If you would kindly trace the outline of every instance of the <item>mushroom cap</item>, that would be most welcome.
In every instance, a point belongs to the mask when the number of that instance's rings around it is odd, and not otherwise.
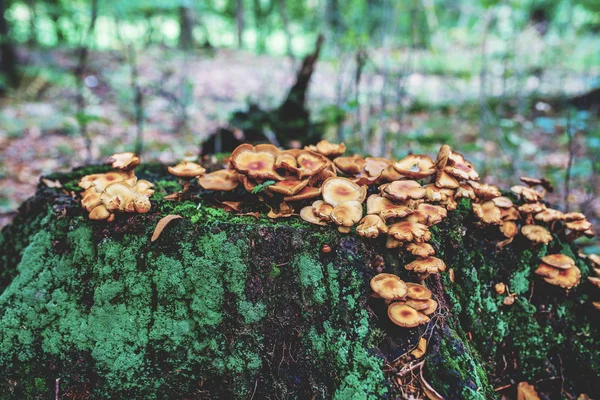
[[[404,302],[406,305],[418,311],[422,312],[426,309],[432,306],[433,303],[438,304],[432,299],[427,299],[421,300],[408,298]]]
[[[93,174],[87,175],[83,177],[79,180],[78,185],[84,189],[89,189],[90,187],[94,187],[96,191],[100,192],[105,189],[105,187],[112,183],[124,181],[130,178],[128,174],[124,172],[120,171],[112,171],[107,173]]]
[[[569,221],[585,220],[586,218],[584,214],[579,212],[570,212],[564,214],[564,218],[565,220],[571,222]]]
[[[317,174],[327,167],[329,160],[324,156],[318,153],[309,151],[308,150],[304,150],[299,153],[297,157],[297,161],[299,177],[301,178],[313,176]]]
[[[467,183],[462,183],[456,190],[454,197],[457,198],[467,198],[474,199],[477,197],[474,190],[472,186]]]
[[[432,295],[431,291],[422,285],[414,283],[407,282],[407,291],[406,295],[408,298],[420,300],[431,299]]]
[[[445,201],[449,197],[454,195],[454,190],[450,189],[437,187],[435,184],[429,184],[422,186],[426,191],[425,199],[429,201],[438,202]]]
[[[372,214],[364,217],[360,222],[356,230],[359,235],[364,237],[371,238],[377,238],[380,233],[387,233],[388,228],[380,216]]]
[[[436,171],[434,161],[428,156],[411,154],[398,161],[393,164],[394,169],[403,176],[414,179],[421,179],[433,175]]]
[[[430,204],[426,203],[419,204],[414,212],[406,218],[406,221],[416,222],[421,223],[425,225],[430,226],[437,224],[443,220],[447,215],[447,210],[443,207]]]
[[[470,181],[469,183],[475,192],[476,196],[484,200],[491,200],[497,197],[501,197],[501,193],[497,186]]]
[[[300,217],[305,221],[316,225],[327,226],[327,222],[324,221],[314,214],[312,206],[306,206],[301,209],[300,213]]]
[[[425,189],[416,181],[412,180],[403,180],[399,181],[396,181],[382,185],[379,188],[382,195],[390,199],[402,202],[408,199],[420,199],[424,197],[426,193]]]
[[[381,216],[384,220],[391,218],[401,218],[411,214],[413,211],[408,207],[404,205],[399,205],[395,203],[391,200],[385,197],[381,196],[377,194],[373,194],[368,197],[366,202],[367,208],[367,214],[377,214]]]
[[[428,317],[414,309],[404,304],[396,302],[391,304],[388,308],[388,316],[393,323],[399,326],[409,328],[415,327],[421,324],[429,321],[429,317]]]
[[[447,163],[444,169],[446,172],[455,177],[466,180],[479,180],[479,174],[475,170],[472,164],[465,160],[465,158],[459,153],[451,151],[448,157]]]
[[[116,210],[132,212],[134,196],[135,194],[132,187],[123,182],[116,182],[107,186],[101,194],[100,199],[109,211],[118,211]]]
[[[599,288],[600,288],[600,277],[588,277],[587,279],[594,285]]]
[[[173,167],[169,166],[168,171],[173,175],[185,179],[191,179],[199,176],[205,173],[207,170],[197,163],[185,161],[181,161],[180,163]]]
[[[492,200],[497,207],[504,208],[511,208],[513,205],[513,203],[509,198],[502,196],[498,197],[496,197],[492,199]]]
[[[558,275],[552,278],[546,277],[543,278],[546,282],[550,284],[559,286],[566,289],[570,289],[573,287],[578,285],[580,281],[581,273],[578,267],[574,266],[572,268],[566,269],[558,269]]]
[[[338,157],[333,160],[336,167],[343,173],[347,175],[356,175],[361,173],[366,164],[366,160],[362,157],[358,155],[352,155],[354,156]]]
[[[314,149],[310,148],[309,150],[317,151],[316,152],[328,157],[334,157],[341,156],[346,150],[346,145],[342,142],[338,144],[336,143],[331,143],[326,140],[320,140],[314,147]]]
[[[564,220],[564,215],[561,211],[549,208],[547,208],[547,209],[543,211],[538,213],[535,215],[535,219],[538,220],[546,222],[562,220]]]
[[[494,224],[498,225],[502,223],[502,216],[501,209],[495,205],[494,201],[487,201],[480,204],[476,203],[472,204],[473,211],[480,220],[485,223],[490,224]]]
[[[427,226],[422,224],[408,221],[402,221],[389,226],[388,235],[392,236],[397,240],[407,242],[420,242],[429,240],[431,238],[431,234]]]
[[[220,191],[231,191],[235,189],[239,184],[239,174],[234,170],[222,169],[224,170],[219,170],[203,175],[198,178],[198,182],[201,187],[207,190]]]
[[[551,192],[554,190],[553,186],[551,182],[545,178],[537,178],[521,177],[520,180],[524,183],[530,187],[541,186],[545,189]]]
[[[154,184],[146,180],[141,179],[143,180],[137,180],[133,186],[133,188],[134,192],[147,196],[151,196],[155,191],[151,188],[155,186],[154,185]]]
[[[531,188],[519,185],[514,185],[516,186],[511,187],[511,191],[516,194],[521,196],[525,201],[530,202],[536,202],[540,200],[541,198],[540,194],[538,192]]]
[[[445,144],[440,147],[436,159],[436,167],[438,170],[442,170],[446,167],[449,157],[451,153],[451,147],[446,144]]]
[[[557,277],[559,273],[559,269],[544,263],[540,263],[536,269],[534,273],[543,277],[552,278],[553,278]]]
[[[534,242],[539,243],[548,243],[552,240],[552,236],[550,232],[544,227],[537,225],[526,225],[521,228],[521,231],[525,237]]]
[[[279,181],[272,185],[268,187],[269,191],[285,195],[286,196],[291,196],[296,194],[301,191],[305,187],[306,187],[308,183],[308,179],[300,180],[289,180],[285,180]]]
[[[520,382],[517,388],[517,400],[540,400],[540,398],[536,391],[534,386],[529,384],[528,382]]]
[[[534,202],[530,203],[526,203],[518,207],[518,210],[523,214],[536,214],[546,210],[546,206],[544,204],[537,202]]]
[[[591,254],[590,256],[589,254],[587,258],[595,265],[595,266],[600,267],[600,256],[596,254]]]
[[[110,218],[112,214],[103,204],[96,206],[89,214],[89,219],[92,220],[105,220]]]
[[[323,200],[334,207],[346,202],[353,201],[363,202],[366,196],[366,188],[358,185],[349,179],[341,177],[332,177],[325,181],[322,186],[322,192]]]
[[[501,295],[505,293],[506,289],[506,285],[502,282],[500,282],[496,284],[495,283],[494,288],[497,294]]]
[[[395,248],[399,248],[403,246],[404,244],[404,242],[396,239],[393,237],[388,235],[386,239],[386,248],[390,249]],[[389,231],[389,226],[388,228],[388,233]]]
[[[571,221],[566,223],[566,227],[571,230],[581,232],[591,229],[592,225],[590,222],[585,219],[581,220]]]
[[[107,161],[113,168],[118,169],[124,171],[128,171],[133,169],[140,164],[141,160],[135,153],[131,152],[124,152],[122,153],[116,153],[110,156]]]
[[[541,258],[542,262],[553,267],[561,269],[567,269],[575,266],[575,261],[571,257],[561,254],[550,254],[552,255],[547,255]]]
[[[512,238],[516,236],[518,233],[518,228],[515,222],[511,221],[504,221],[500,226],[500,230],[504,235],[504,236],[508,238]]]
[[[426,308],[421,310],[422,313],[428,316],[432,314],[436,311],[438,307],[438,303],[436,300],[430,299],[428,300],[424,300],[430,305]]]
[[[95,208],[102,203],[100,196],[101,194],[97,192],[94,191],[87,194],[83,197],[82,196],[81,203],[82,207],[88,212],[90,212]]]
[[[393,166],[394,165],[391,165],[389,166],[383,170],[380,176],[380,180],[386,182],[391,182],[402,179],[404,177],[396,171]]]
[[[333,210],[330,215],[332,221],[341,226],[350,227],[361,220],[363,213],[362,203],[359,201],[349,201],[341,204],[333,208]]]
[[[429,256],[425,258],[415,260],[410,263],[405,265],[405,270],[413,271],[419,273],[436,273],[445,271],[446,265],[443,260],[438,258]]]
[[[372,278],[370,282],[370,286],[375,293],[382,298],[390,300],[398,300],[404,298],[407,292],[407,284],[394,274],[380,273]]]
[[[438,188],[457,189],[460,185],[459,181],[454,177],[448,173],[442,170],[437,172],[435,180],[435,184]]]
[[[280,152],[277,156],[275,160],[275,164],[274,165],[276,169],[284,169],[294,173],[298,173],[298,166],[297,157],[300,150],[294,149],[290,149],[288,150],[284,150]]]
[[[427,257],[432,255],[436,253],[432,245],[428,243],[422,242],[424,243],[409,243],[406,248],[407,250],[411,252],[411,254],[422,257]]]
[[[380,177],[385,169],[392,166],[392,162],[385,158],[380,158],[366,157],[365,162],[364,171],[371,177]]]
[[[321,200],[316,200],[318,201],[313,202],[312,206],[313,212],[317,217],[323,220],[328,221],[331,219],[330,217],[333,210],[333,207],[330,205]]]
[[[505,209],[501,209],[502,220],[505,221],[518,221],[521,217],[521,216],[517,209],[513,207]]]
[[[291,196],[284,197],[284,201],[289,202],[305,200],[317,198],[321,195],[321,188],[306,186],[296,194]]]
[[[151,203],[148,197],[143,195],[138,195],[133,197],[133,206],[136,212],[139,213],[146,213],[150,211],[151,207]]]
[[[281,180],[282,178],[275,170],[275,162],[279,151],[275,146],[269,145],[261,145],[253,146],[249,144],[242,144],[233,151],[230,157],[230,164],[240,173],[256,179],[264,179]]]

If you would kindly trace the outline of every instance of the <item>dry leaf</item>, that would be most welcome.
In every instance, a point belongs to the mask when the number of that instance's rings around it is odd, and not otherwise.
[[[418,359],[424,355],[426,351],[427,341],[425,338],[421,337],[416,347],[411,353],[414,357]]]
[[[54,180],[54,181],[44,178],[41,179],[41,180],[47,188],[62,188],[62,185],[59,180]]]
[[[239,212],[241,209],[242,202],[226,201],[217,201],[222,205],[226,207],[224,208],[228,211],[230,211],[232,210],[236,212]]]
[[[151,242],[153,242],[158,239],[162,232],[169,223],[174,220],[184,218],[179,215],[168,215],[164,217],[157,223],[157,224],[153,234],[151,238]]]
[[[425,363],[423,362],[421,366],[419,375],[423,390],[428,399],[433,400],[444,400],[444,399],[424,378],[423,374],[423,370]]]
[[[242,213],[237,215],[244,216],[251,216],[257,218],[255,219],[259,219],[260,217],[260,213],[258,212],[250,212],[246,213]]]

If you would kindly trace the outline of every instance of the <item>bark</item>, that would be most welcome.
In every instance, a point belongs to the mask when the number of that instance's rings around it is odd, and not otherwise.
[[[170,202],[162,200],[164,189],[177,190],[177,182],[162,165],[138,167],[137,176],[155,182],[159,191],[153,198],[151,212],[140,215],[119,215],[113,223],[89,221],[68,191],[76,189],[76,181],[85,174],[108,170],[104,167],[86,168],[47,177],[62,182],[63,189],[50,189],[41,183],[37,195],[23,205],[14,223],[3,229],[0,239],[1,278],[5,288],[0,295],[0,391],[6,399],[59,398],[400,398],[411,386],[419,388],[419,380],[403,373],[423,361],[423,378],[446,399],[516,398],[516,385],[524,380],[534,384],[543,399],[598,394],[600,320],[590,302],[599,300],[598,289],[584,279],[591,271],[574,248],[557,236],[548,246],[535,246],[520,237],[502,250],[496,250],[497,231],[477,225],[467,200],[432,230],[432,244],[454,273],[428,277],[425,282],[441,306],[429,324],[409,330],[390,324],[383,301],[370,297],[369,280],[376,272],[371,266],[378,255],[384,258],[383,270],[413,282],[416,278],[402,267],[413,258],[403,250],[387,250],[384,237],[369,241],[353,234],[340,235],[335,228],[310,225],[296,218],[274,220],[235,215],[216,208],[214,198],[193,185],[190,190],[195,201]],[[567,293],[532,274],[542,255],[558,251],[574,258],[582,272],[582,284]],[[184,218],[170,223],[154,243],[149,240],[159,219],[175,213]],[[518,298],[508,307],[492,286],[503,281]],[[422,336],[427,340],[426,354],[418,361],[407,355]],[[254,210],[260,203],[241,190],[229,195]],[[334,250],[327,253],[319,251],[325,243]]]
[[[13,45],[9,38],[9,27],[7,19],[6,21],[7,0],[0,0],[0,71],[6,78],[7,85],[13,87],[17,87],[20,81],[20,77],[17,68],[17,56]]]

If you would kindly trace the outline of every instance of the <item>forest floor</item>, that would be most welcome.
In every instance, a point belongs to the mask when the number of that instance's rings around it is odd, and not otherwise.
[[[536,100],[554,97],[566,87],[569,96],[586,87],[576,76],[560,80],[551,74],[524,80],[527,85],[538,80],[527,96],[517,90],[518,82],[512,82],[513,92],[500,98],[493,97],[506,82],[492,80],[489,84],[490,99],[482,101],[479,95],[479,77],[445,76],[398,69],[392,79],[376,68],[366,68],[357,92],[353,78],[355,71],[340,60],[319,62],[311,84],[308,100],[312,118],[322,123],[328,138],[336,140],[336,132],[343,132],[351,150],[363,153],[401,158],[409,152],[435,154],[441,143],[447,142],[474,162],[487,182],[506,188],[518,183],[519,176],[547,177],[556,185],[556,191],[547,197],[550,202],[564,207],[564,177],[570,154],[573,158],[569,198],[570,210],[580,210],[597,222],[600,215],[600,201],[597,197],[600,133],[596,116],[583,111],[568,114],[554,110],[547,102]],[[27,60],[26,76],[20,88],[0,100],[0,227],[10,222],[18,205],[33,193],[41,175],[56,171],[65,171],[90,161],[78,125],[78,119],[89,121],[89,131],[92,142],[92,161],[98,161],[115,152],[133,149],[136,130],[130,63],[121,52],[91,53],[85,84],[86,114],[77,116],[75,82],[72,74],[76,61],[72,51],[24,52],[20,56]],[[226,124],[232,112],[246,109],[251,101],[266,109],[277,106],[293,83],[299,60],[259,55],[231,50],[202,51],[185,53],[158,47],[137,55],[138,83],[143,94],[144,132],[144,161],[175,162],[183,157],[197,155],[201,141],[218,127]],[[569,152],[567,125],[576,133]],[[336,121],[341,112],[346,115],[340,127]],[[592,251],[599,251],[598,241],[591,241]]]

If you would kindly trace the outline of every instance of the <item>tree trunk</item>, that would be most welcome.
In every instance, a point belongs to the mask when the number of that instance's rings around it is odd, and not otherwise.
[[[237,44],[239,49],[243,48],[243,35],[245,26],[244,11],[243,0],[236,0],[236,18],[237,40]]]
[[[445,399],[516,398],[516,385],[525,380],[535,385],[542,398],[578,397],[581,393],[598,394],[600,321],[590,301],[599,299],[598,289],[584,279],[591,270],[573,247],[558,237],[547,246],[534,246],[521,236],[500,251],[496,247],[498,231],[478,225],[466,200],[441,223],[431,228],[435,250],[453,272],[430,276],[424,282],[440,306],[429,323],[409,330],[390,323],[384,300],[371,297],[369,282],[377,266],[410,282],[416,278],[402,267],[413,258],[404,250],[386,250],[384,238],[366,240],[354,234],[340,235],[335,228],[310,225],[296,217],[273,220],[230,214],[217,207],[213,197],[191,186],[192,200],[173,202],[162,200],[164,189],[177,187],[176,179],[168,174],[165,166],[141,166],[136,172],[139,178],[155,182],[159,191],[153,198],[149,214],[119,214],[114,222],[91,222],[68,191],[79,190],[76,183],[85,174],[109,170],[105,167],[90,167],[46,177],[61,182],[63,188],[48,188],[41,182],[36,196],[24,203],[13,224],[3,229],[0,240],[0,391],[8,399],[39,398],[339,398],[403,398],[412,387],[414,398],[423,398],[424,381]],[[582,284],[568,292],[546,283],[533,273],[542,255],[558,251],[574,258],[582,272]],[[513,305],[504,305],[493,284],[504,281],[517,296]],[[157,223],[163,216],[178,214],[184,218],[169,223],[155,242],[149,241]],[[253,210],[261,203],[242,190],[231,195]],[[425,355],[418,359],[409,354],[422,337],[427,343]],[[332,251],[320,251],[326,244]]]
[[[0,0],[0,71],[6,78],[7,87],[16,87],[19,85],[20,79],[17,68],[17,55],[9,36],[9,27],[7,19],[6,21],[7,0]]]
[[[194,47],[194,43],[193,30],[195,22],[194,12],[190,5],[180,6],[179,9],[180,35],[179,38],[179,47],[183,49],[190,49]]]

